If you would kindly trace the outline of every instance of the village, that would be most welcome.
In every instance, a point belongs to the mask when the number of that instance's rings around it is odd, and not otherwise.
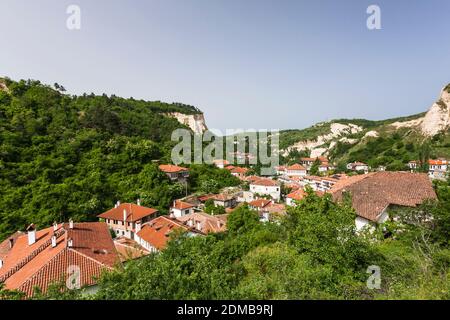
[[[161,215],[157,209],[142,206],[140,198],[133,203],[123,203],[119,200],[108,211],[98,214],[98,222],[59,222],[39,231],[31,221],[27,229],[16,232],[0,244],[0,283],[4,283],[6,288],[22,291],[29,297],[33,295],[34,287],[40,287],[44,292],[50,284],[56,281],[71,268],[80,274],[72,288],[86,288],[95,293],[96,279],[105,271],[111,270],[132,260],[163,251],[173,235],[182,233],[189,237],[202,237],[212,233],[226,232],[227,228],[227,218],[237,208],[244,205],[258,213],[261,223],[275,223],[288,213],[289,207],[295,206],[311,192],[321,197],[329,193],[334,201],[341,201],[347,192],[352,195],[352,205],[356,213],[355,226],[357,232],[371,229],[389,220],[388,209],[394,206],[413,207],[436,197],[432,184],[432,179],[445,179],[447,175],[448,160],[442,159],[428,160],[429,174],[416,172],[421,164],[417,161],[409,161],[407,170],[400,172],[391,172],[378,168],[374,171],[364,162],[354,162],[347,165],[348,173],[334,173],[334,167],[327,157],[301,158],[299,163],[276,167],[276,175],[271,177],[251,175],[248,167],[231,165],[227,160],[215,160],[213,165],[242,180],[241,186],[225,188],[219,194],[189,194],[185,197],[174,200],[166,215]],[[187,184],[189,179],[189,168],[170,164],[160,164],[159,169],[172,181]],[[311,171],[313,166],[318,174],[312,176]]]

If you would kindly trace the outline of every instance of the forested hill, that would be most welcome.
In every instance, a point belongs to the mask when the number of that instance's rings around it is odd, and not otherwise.
[[[0,239],[32,222],[40,226],[46,226],[56,221],[67,221],[69,217],[79,220],[94,220],[95,215],[112,206],[117,200],[134,201],[140,197],[145,205],[167,208],[171,200],[182,193],[183,187],[171,183],[158,170],[154,160],[168,161],[172,144],[170,138],[172,130],[186,126],[163,114],[170,112],[192,114],[201,113],[197,108],[181,104],[172,104],[120,98],[115,96],[95,95],[72,96],[65,93],[65,89],[61,85],[48,86],[32,80],[18,82],[7,79],[0,79]]]

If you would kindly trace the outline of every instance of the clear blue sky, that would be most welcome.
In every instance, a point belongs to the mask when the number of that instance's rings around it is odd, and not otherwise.
[[[336,1],[190,0],[127,1],[105,0],[0,0],[0,26],[1,30],[0,73],[14,79],[31,78],[50,84],[57,82],[65,86],[71,94],[104,93],[150,100],[175,101],[194,105],[204,110],[208,125],[213,128],[302,128],[319,121],[345,117],[379,119],[416,113],[426,110],[437,97],[441,88],[450,81],[450,0]],[[82,10],[80,31],[69,31],[66,27],[66,9],[69,4],[78,4]],[[366,27],[366,9],[372,3],[381,7],[382,30],[369,31]]]

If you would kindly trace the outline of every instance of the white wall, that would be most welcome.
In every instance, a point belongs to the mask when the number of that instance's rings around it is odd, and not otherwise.
[[[250,191],[254,193],[257,193],[263,195],[270,195],[272,198],[273,199],[278,201],[280,199],[280,195],[281,191],[280,190],[280,186],[264,186],[250,184]]]

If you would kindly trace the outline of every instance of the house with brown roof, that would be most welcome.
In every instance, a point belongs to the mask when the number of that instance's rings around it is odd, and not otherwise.
[[[250,209],[254,210],[258,212],[262,212],[265,207],[269,206],[272,202],[271,200],[260,198],[262,199],[257,199],[250,202],[249,205]]]
[[[240,180],[244,180],[245,177],[249,170],[248,168],[238,167],[234,167],[230,168],[230,170],[228,166],[226,169],[229,169],[232,175],[240,179]]]
[[[97,217],[106,222],[110,229],[114,231],[118,237],[123,236],[134,240],[136,232],[139,232],[143,224],[158,216],[158,210],[146,207],[140,205],[140,201],[138,199],[138,204],[117,202],[115,207],[97,216]]]
[[[216,215],[210,215],[206,213],[202,212],[197,212],[177,218],[178,220],[186,225],[191,228],[195,228],[198,231],[205,234],[222,232],[226,231],[226,225],[228,214]]]
[[[297,204],[294,202],[302,200],[303,198],[307,196],[307,193],[304,189],[300,188],[286,195],[286,205],[290,206],[294,206]],[[322,196],[324,193],[325,192],[319,191],[318,190],[314,192],[319,196]]]
[[[171,208],[170,209],[170,213],[174,218],[178,218],[192,213],[194,212],[195,205],[181,200],[175,200]]]
[[[300,164],[294,164],[290,166],[289,165],[286,169],[286,173],[284,173],[288,176],[306,176],[307,174],[307,169],[303,166]]]
[[[215,206],[221,206],[225,208],[234,208],[236,205],[236,196],[230,194],[220,193],[222,194],[217,194],[213,195],[210,199],[212,199],[214,203]]]
[[[161,164],[163,165],[159,165],[159,169],[163,172],[173,181],[185,182],[189,176],[189,171],[187,168],[175,165],[167,164]]]
[[[446,180],[448,176],[447,172],[449,165],[450,164],[448,160],[439,158],[441,159],[432,159],[428,160],[429,170],[428,174],[431,179],[433,179]]]
[[[360,230],[367,226],[369,227],[386,221],[390,218],[388,209],[395,206],[411,207],[415,207],[427,200],[437,198],[431,182],[427,175],[423,173],[395,172],[390,172],[384,171],[349,177],[338,182],[334,185],[330,191],[334,200],[339,201],[343,199],[344,194],[348,193],[351,197],[352,201],[352,205],[356,212],[357,216],[355,221],[357,230]]]
[[[120,237],[115,239],[114,240],[114,244],[119,256],[120,260],[124,263],[143,257],[151,253],[134,240],[124,237]]]
[[[143,247],[147,250],[151,252],[158,252],[164,249],[174,233],[179,232],[187,232],[189,236],[196,236],[200,234],[193,228],[187,226],[181,222],[173,218],[165,216],[161,216],[143,225],[141,230],[136,234],[136,241]]]
[[[280,199],[281,194],[281,190],[279,182],[268,178],[263,178],[259,177],[259,179],[255,179],[254,181],[250,182],[250,191],[254,194],[264,195],[268,195],[273,199],[277,201]]]
[[[5,240],[0,246],[8,249],[2,251],[0,273],[0,283],[4,283],[5,288],[11,290],[17,290],[25,293],[26,297],[31,297],[35,292],[35,287],[39,287],[44,293],[52,283],[60,282],[65,283],[69,289],[75,289],[87,287],[89,292],[94,291],[98,279],[103,272],[110,271],[121,263],[110,233],[107,224],[101,222],[81,223],[70,223],[57,224],[45,229],[37,230],[34,225],[28,226],[26,234],[18,234]]]

